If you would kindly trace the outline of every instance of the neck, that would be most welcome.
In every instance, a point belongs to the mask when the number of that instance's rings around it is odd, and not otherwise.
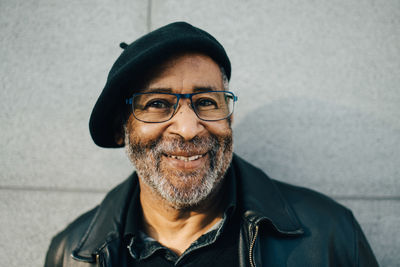
[[[148,235],[173,251],[179,256],[196,240],[222,218],[223,211],[222,200],[221,196],[217,198],[215,193],[200,205],[194,208],[180,209],[175,207],[165,200],[139,179],[140,187],[140,199],[143,215],[143,229]]]

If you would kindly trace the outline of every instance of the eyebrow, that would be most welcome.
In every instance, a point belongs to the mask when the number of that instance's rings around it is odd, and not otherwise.
[[[170,88],[147,88],[139,91],[142,93],[146,93],[151,92],[158,93],[156,92],[161,93],[172,93],[172,89]]]
[[[193,92],[200,92],[215,91],[219,89],[217,89],[213,86],[196,86],[193,88]]]

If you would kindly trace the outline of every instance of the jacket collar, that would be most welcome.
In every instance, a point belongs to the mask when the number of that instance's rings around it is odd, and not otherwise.
[[[277,231],[282,234],[291,235],[298,235],[304,232],[296,215],[291,206],[281,193],[274,180],[270,179],[263,171],[250,164],[235,154],[232,161],[232,164],[235,175],[240,178],[237,178],[239,191],[238,194],[240,198],[239,201],[242,205],[244,212],[244,216],[248,218],[252,223],[258,223],[261,221],[268,221],[273,227]]]
[[[244,216],[253,223],[258,223],[262,221],[269,221],[275,230],[282,234],[291,235],[303,234],[303,230],[293,210],[289,204],[284,198],[274,182],[264,172],[250,164],[236,155],[234,155],[228,175],[233,175],[232,180],[236,180],[236,184],[238,200],[238,204],[244,211]],[[105,198],[98,208],[97,211],[84,235],[71,255],[76,259],[82,261],[93,262],[95,254],[112,241],[122,236],[128,208],[132,197],[137,199],[138,189],[138,179],[135,172],[130,177],[107,194]]]
[[[139,190],[134,190],[138,187],[137,176],[134,172],[129,178],[109,192],[98,208],[87,230],[78,244],[72,253],[72,257],[80,261],[93,262],[95,261],[94,255],[99,253],[99,251],[109,243],[115,239],[120,238],[121,232],[124,227],[126,219],[126,213],[131,197],[136,197],[133,195],[138,194]]]

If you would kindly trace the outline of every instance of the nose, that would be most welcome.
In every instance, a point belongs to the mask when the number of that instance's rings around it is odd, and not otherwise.
[[[189,99],[185,99],[185,100],[181,102],[176,113],[170,121],[170,124],[168,128],[169,133],[181,136],[185,141],[191,140],[196,136],[200,134],[205,129],[201,121],[197,116],[192,108],[191,108]]]

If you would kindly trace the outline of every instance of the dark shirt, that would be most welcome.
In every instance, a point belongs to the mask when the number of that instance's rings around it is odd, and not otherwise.
[[[132,201],[139,196],[139,192],[135,192],[128,211],[124,237],[128,253],[124,253],[127,258],[128,266],[189,266],[193,267],[198,266],[239,266],[238,251],[238,246],[240,227],[240,220],[236,214],[236,184],[232,176],[228,172],[221,191],[225,207],[225,211],[222,220],[217,223],[207,232],[201,236],[186,249],[183,254],[179,256],[175,253],[141,231],[140,223],[142,214],[139,206],[134,207],[133,203],[139,203],[139,201]]]

